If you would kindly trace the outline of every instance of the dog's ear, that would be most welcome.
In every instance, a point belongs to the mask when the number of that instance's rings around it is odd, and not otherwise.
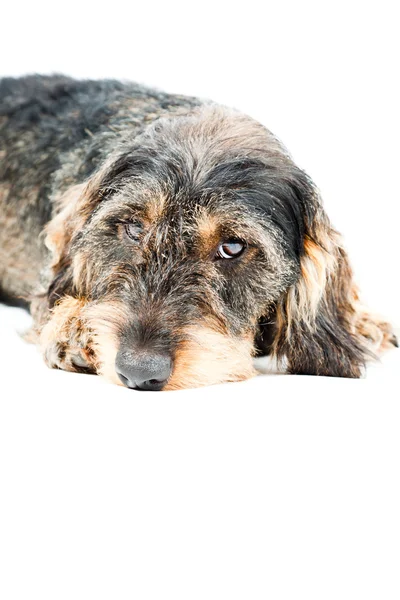
[[[318,197],[314,197],[304,225],[303,248],[300,260],[300,275],[296,283],[290,287],[275,307],[275,314],[271,344],[272,352],[278,360],[285,358],[290,373],[346,377],[359,377],[367,360],[375,357],[374,352],[395,341],[388,324],[373,316],[360,304],[347,254],[343,248],[340,236],[332,227],[323,209]]]
[[[51,308],[65,294],[74,295],[74,288],[71,255],[71,244],[75,235],[81,230],[88,216],[97,202],[98,176],[83,184],[79,184],[71,187],[55,202],[55,215],[44,230],[45,244],[50,252],[50,264],[44,277],[48,282],[48,301]]]

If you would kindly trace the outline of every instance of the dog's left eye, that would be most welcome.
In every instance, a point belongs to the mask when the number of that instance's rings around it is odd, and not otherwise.
[[[222,243],[218,246],[217,252],[215,257],[218,259],[231,259],[239,257],[243,253],[245,249],[246,245],[245,243],[239,240],[229,240]]]
[[[135,221],[136,222],[131,222],[125,223],[124,228],[126,236],[130,239],[136,241],[138,241],[141,233],[142,231],[142,227],[140,223]]]

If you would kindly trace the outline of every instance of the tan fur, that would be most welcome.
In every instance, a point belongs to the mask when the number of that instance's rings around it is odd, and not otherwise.
[[[366,307],[358,303],[356,304],[357,310],[357,316],[355,324],[356,332],[363,337],[371,348],[373,352],[379,356],[391,348],[397,343],[393,330],[392,325],[386,321],[380,316],[372,312]]]
[[[119,346],[118,327],[126,323],[129,317],[126,313],[126,308],[120,303],[116,301],[111,301],[87,305],[82,315],[87,328],[92,331],[92,349],[96,359],[96,365],[97,373],[103,376],[108,380],[118,385],[122,384],[115,370],[115,361]]]
[[[39,334],[39,344],[46,362],[50,367],[73,371],[78,371],[77,367],[85,367],[96,370],[95,359],[91,347],[91,333],[83,319],[83,310],[86,304],[86,300],[67,296],[55,305],[50,314],[50,318]]]
[[[166,204],[166,198],[161,194],[157,194],[156,196],[150,195],[147,203],[146,208],[147,218],[150,224],[155,223],[162,217]]]
[[[45,229],[45,243],[47,247],[51,252],[53,257],[52,266],[56,266],[61,259],[62,255],[69,243],[75,228],[83,225],[78,222],[76,216],[78,203],[86,188],[86,184],[80,184],[74,186],[69,189],[56,201],[59,211],[55,217],[48,224]]]
[[[87,182],[73,186],[64,193],[55,201],[59,211],[53,219],[49,222],[44,231],[46,246],[52,254],[52,260],[47,273],[43,277],[49,277],[61,270],[70,259],[68,257],[70,245],[74,235],[83,228],[85,221],[90,213],[90,204],[97,192],[96,186],[100,181],[103,171],[94,176]],[[74,256],[73,273],[74,284],[86,280],[86,289],[90,289],[90,275],[87,271],[86,257],[78,253]]]
[[[253,366],[252,358],[254,353],[253,341],[250,336],[246,338],[233,338],[210,327],[206,324],[200,323],[185,332],[187,339],[179,348],[176,354],[174,370],[165,390],[172,390],[198,387],[226,382],[239,381],[249,379],[257,374]]]
[[[329,238],[325,233],[325,242],[324,247],[310,239],[306,238],[304,244],[304,254],[301,260],[301,276],[296,284],[289,289],[286,299],[286,308],[288,320],[286,336],[290,336],[290,331],[292,322],[299,321],[303,322],[308,328],[313,329],[315,325],[315,320],[321,300],[326,290],[326,287],[337,265],[337,255],[333,237]]]
[[[77,252],[74,256],[72,262],[72,266],[73,280],[74,284],[78,289],[82,288],[88,290],[92,289],[91,288],[90,284],[91,280],[91,268],[90,270],[91,261],[88,260],[88,256],[83,252]]]
[[[209,256],[220,240],[220,222],[216,215],[214,215],[202,210],[197,220],[197,234],[200,242],[199,253],[205,258]]]
[[[391,347],[395,342],[391,325],[367,309],[359,300],[358,289],[353,279],[353,274],[343,247],[340,235],[326,223],[326,219],[320,214],[319,221],[314,227],[314,239],[306,236],[304,242],[304,254],[301,259],[301,268],[300,277],[296,284],[290,288],[282,302],[278,306],[276,318],[276,324],[278,332],[277,341],[282,331],[289,342],[293,325],[315,332],[317,315],[323,305],[333,301],[352,334],[356,337],[372,351],[378,354]]]

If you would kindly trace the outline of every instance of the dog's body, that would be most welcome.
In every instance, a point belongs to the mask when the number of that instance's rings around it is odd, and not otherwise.
[[[240,113],[198,99],[161,93],[140,86],[112,81],[75,81],[61,76],[1,80],[0,84],[0,297],[27,302],[32,312],[36,338],[50,367],[99,372],[115,382],[142,389],[169,389],[244,379],[253,375],[252,357],[258,353],[271,353],[279,360],[286,359],[289,372],[358,377],[367,359],[396,341],[388,324],[374,317],[360,305],[348,261],[337,233],[332,229],[312,181],[293,162],[285,149],[267,129]]]

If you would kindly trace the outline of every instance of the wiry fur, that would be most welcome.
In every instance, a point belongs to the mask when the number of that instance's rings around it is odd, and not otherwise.
[[[348,260],[338,233],[332,228],[311,178],[295,165],[283,145],[262,125],[234,110],[192,98],[166,94],[134,85],[111,81],[76,81],[60,76],[36,77],[0,81],[0,291],[5,298],[27,302],[34,318],[34,334],[48,364],[62,369],[96,372],[119,384],[114,362],[121,352],[125,361],[147,351],[170,355],[175,365],[165,390],[245,379],[254,375],[252,358],[259,353],[272,353],[279,362],[285,359],[290,373],[359,377],[366,361],[395,342],[390,326],[361,306]],[[248,247],[240,258],[223,262],[215,257],[219,243],[230,239],[243,240]],[[131,223],[136,232],[133,239],[126,237],[126,224]]]

